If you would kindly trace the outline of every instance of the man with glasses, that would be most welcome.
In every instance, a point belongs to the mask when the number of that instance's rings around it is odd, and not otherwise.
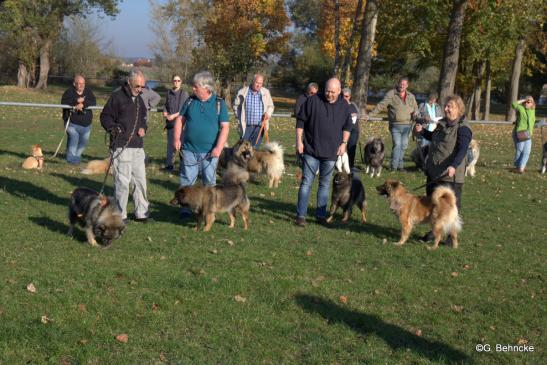
[[[348,103],[341,98],[341,83],[337,78],[332,78],[326,82],[324,94],[318,94],[309,96],[297,115],[296,134],[296,153],[302,156],[302,179],[298,193],[297,212],[295,224],[299,226],[305,226],[309,199],[316,172],[319,171],[319,185],[317,193],[317,207],[315,215],[318,223],[326,224],[327,205],[330,187],[330,180],[337,157],[345,153],[352,126],[351,114]]]
[[[206,186],[216,186],[216,169],[220,155],[228,138],[229,130],[229,118],[225,101],[215,95],[215,82],[211,73],[204,71],[196,74],[193,78],[192,87],[193,93],[183,105],[175,121],[172,144],[176,151],[181,150],[180,177],[180,187],[195,185],[199,174],[201,176],[202,184]],[[180,214],[185,218],[191,216],[191,211],[183,210]]]
[[[73,109],[63,109],[63,118],[65,125],[68,121],[69,124],[66,129],[67,137],[67,145],[66,158],[67,162],[74,165],[78,165],[81,160],[81,156],[88,143],[90,135],[93,115],[90,109],[85,108],[96,105],[96,99],[90,88],[86,87],[85,78],[79,74],[75,74],[73,82],[73,86],[65,91],[61,99],[61,104],[73,106]]]
[[[115,197],[125,223],[127,223],[127,205],[131,182],[134,186],[133,197],[135,208],[135,221],[145,223],[152,221],[149,217],[145,163],[145,153],[143,147],[143,139],[147,129],[146,118],[147,108],[140,95],[145,85],[145,78],[142,72],[138,70],[132,70],[129,74],[126,84],[113,92],[102,110],[100,117],[101,124],[106,131],[110,133],[111,139],[111,151],[113,158],[112,166],[114,175],[114,181]]]
[[[189,95],[182,87],[182,81],[180,75],[174,75],[172,78],[172,88],[167,91],[166,100],[163,115],[165,119],[165,128],[167,132],[166,160],[164,170],[168,172],[173,172],[174,167],[175,155],[173,145],[173,132],[175,121],[178,116],[184,102],[188,99]]]
[[[264,80],[264,76],[260,74],[255,74],[252,82],[251,87],[246,86],[239,90],[233,104],[233,109],[238,121],[238,129],[241,139],[250,141],[254,148],[258,148],[261,144],[262,138],[265,133],[269,128],[269,120],[274,111],[274,105],[269,90],[263,86]],[[262,124],[265,127],[260,135],[259,134],[262,128]]]

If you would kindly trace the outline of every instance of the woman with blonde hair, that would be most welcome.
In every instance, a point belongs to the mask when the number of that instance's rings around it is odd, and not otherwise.
[[[535,103],[532,96],[526,96],[526,98],[513,103],[511,107],[517,111],[517,118],[513,130],[512,135],[515,147],[515,155],[514,162],[515,172],[520,174],[524,173],[527,162],[531,151],[533,131],[535,122]]]

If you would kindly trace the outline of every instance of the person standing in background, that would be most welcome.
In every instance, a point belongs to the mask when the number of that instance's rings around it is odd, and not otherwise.
[[[166,160],[164,170],[169,172],[173,172],[174,168],[175,155],[173,145],[173,134],[175,121],[178,116],[182,106],[189,96],[187,92],[182,87],[182,80],[179,75],[175,74],[172,78],[173,87],[167,91],[165,105],[163,113],[165,120],[165,129],[167,133]]]

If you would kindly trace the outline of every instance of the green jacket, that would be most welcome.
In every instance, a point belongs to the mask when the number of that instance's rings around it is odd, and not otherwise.
[[[523,106],[517,102],[512,102],[512,108],[516,109],[517,115],[517,119],[515,125],[515,131],[518,132],[528,130],[531,138],[533,136],[533,132],[535,121],[535,109],[528,109]]]
[[[387,111],[389,123],[392,124],[411,124],[411,113],[418,113],[418,106],[414,95],[407,90],[406,93],[406,102],[402,99],[396,89],[392,89],[386,93],[384,98],[376,106],[370,114],[376,114],[381,111]]]

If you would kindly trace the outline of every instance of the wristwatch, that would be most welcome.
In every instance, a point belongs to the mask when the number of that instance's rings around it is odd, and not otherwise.
[[[345,144],[349,143],[347,142],[349,141],[344,141],[344,140],[340,143]]]

